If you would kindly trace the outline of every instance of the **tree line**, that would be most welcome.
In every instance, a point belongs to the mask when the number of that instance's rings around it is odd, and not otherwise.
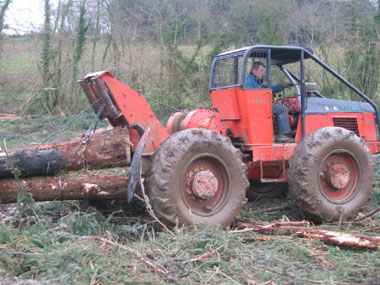
[[[380,0],[237,0],[84,0],[59,0],[57,7],[49,0],[44,0],[44,28],[27,36],[37,38],[40,53],[38,63],[41,91],[34,104],[39,104],[43,113],[56,111],[60,107],[74,113],[80,111],[84,98],[76,83],[80,76],[93,71],[108,69],[120,80],[128,84],[137,91],[163,103],[178,108],[209,106],[208,83],[211,61],[216,54],[226,50],[256,44],[303,45],[312,47],[320,58],[336,69],[378,103],[380,68]],[[4,40],[3,30],[11,27],[4,26],[4,17],[11,2],[16,0],[1,0],[0,5],[0,45]],[[163,117],[172,111],[162,105],[153,104],[154,111]]]

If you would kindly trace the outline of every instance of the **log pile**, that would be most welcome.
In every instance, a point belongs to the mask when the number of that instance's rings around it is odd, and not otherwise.
[[[128,129],[119,127],[114,129],[93,134],[88,139],[81,137],[53,143],[48,143],[39,146],[0,152],[0,203],[16,203],[19,187],[24,187],[27,192],[32,193],[35,200],[39,201],[75,199],[116,199],[125,198],[128,178],[128,166],[131,160],[130,148],[132,144],[129,138]]]

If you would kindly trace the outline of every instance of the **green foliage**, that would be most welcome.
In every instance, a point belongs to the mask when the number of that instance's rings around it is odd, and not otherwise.
[[[7,144],[8,149],[37,145],[45,140],[49,135],[53,135],[49,140],[49,142],[54,141],[60,141],[66,139],[75,137],[86,132],[94,118],[94,114],[89,112],[77,116],[75,120],[71,117],[53,116],[48,116],[33,118],[25,118],[21,120],[5,121],[0,121],[0,138],[5,139]],[[99,128],[103,128],[107,127],[108,123],[107,121],[99,121],[97,127]]]
[[[51,9],[49,0],[45,0],[44,4],[45,6],[44,20],[43,39],[43,45],[41,55],[41,64],[40,71],[42,79],[42,95],[40,98],[40,103],[43,113],[50,113],[56,106],[57,102],[57,98],[55,94],[51,88],[51,76],[53,71],[51,71],[52,60],[53,52],[51,40],[52,34],[51,21],[50,23],[51,13]]]
[[[8,9],[9,5],[12,1],[13,0],[5,0],[0,2],[0,35],[4,27],[4,21],[6,10]]]
[[[376,99],[376,95],[380,81],[380,49],[379,45],[380,37],[380,25],[378,22],[378,13],[374,18],[374,23],[372,24],[365,20],[360,22],[353,8],[351,14],[350,44],[345,54],[347,65],[349,66],[348,79],[368,96],[372,99]]]
[[[43,42],[43,46],[41,56],[42,68],[41,66],[42,77],[44,85],[44,87],[47,87],[49,75],[51,52],[50,48],[51,44],[50,42],[51,40],[51,36],[50,9],[50,5],[49,0],[45,0],[45,16],[44,14],[45,20],[44,25]]]
[[[50,9],[51,1],[45,0],[45,27],[42,34],[28,35],[29,39],[23,46],[7,37],[7,60],[0,62],[5,71],[0,78],[1,93],[9,94],[0,104],[6,111],[10,105],[13,112],[18,112],[19,99],[12,105],[12,95],[18,97],[35,96],[40,102],[22,110],[31,113],[57,113],[61,110],[75,113],[87,102],[75,81],[82,75],[99,70],[111,70],[117,78],[141,93],[179,109],[210,106],[208,80],[212,58],[220,52],[253,44],[295,44],[314,45],[315,50],[326,50],[326,58],[333,58],[329,63],[335,70],[339,70],[369,95],[374,97],[378,90],[377,48],[379,15],[367,9],[375,6],[367,1],[348,1],[340,2],[283,0],[279,6],[278,1],[225,0],[127,1],[109,1],[108,5],[101,5],[101,1],[64,1],[57,11]],[[349,98],[349,94],[327,78],[322,78],[325,86],[321,86],[328,96],[338,94],[342,98]],[[349,35],[350,8],[356,8],[358,36]],[[151,106],[160,118],[166,118],[172,110],[156,104]],[[34,63],[26,58],[35,58],[37,53],[40,60],[40,75],[36,77]],[[14,54],[28,45],[29,50],[17,59]],[[20,82],[21,76],[31,80]],[[304,14],[304,19],[299,18],[299,14]],[[336,60],[330,55],[333,51]],[[345,54],[345,61],[340,54]],[[346,75],[347,68],[351,74]]]
[[[130,250],[137,251],[154,263],[164,267],[172,277],[185,284],[204,283],[218,284],[225,283],[260,283],[272,281],[281,284],[290,283],[294,284],[317,283],[329,284],[346,283],[372,283],[376,281],[379,273],[380,260],[377,251],[365,251],[326,245],[318,241],[277,236],[265,236],[250,232],[238,234],[210,225],[174,229],[175,235],[166,234],[152,227],[153,222],[148,219],[124,218],[120,224],[120,216],[104,217],[92,209],[85,212],[76,209],[71,202],[49,202],[44,208],[44,213],[39,221],[18,229],[5,225],[0,225],[0,263],[20,279],[32,278],[37,281],[58,284],[87,284],[95,280],[101,284],[142,283],[169,284],[170,280],[151,269]],[[324,258],[334,266],[330,267],[318,261],[310,251],[323,254]],[[254,205],[261,209],[262,200]],[[324,226],[331,230],[333,226]]]
[[[26,192],[26,188],[22,185],[20,179],[15,175],[17,177],[16,180],[18,182],[19,186],[19,191],[17,195],[16,211],[14,219],[19,219],[22,221],[24,217],[28,215],[32,215],[38,220],[41,213],[40,209],[36,204],[31,193]]]
[[[209,42],[201,39],[197,41],[196,46],[192,48],[190,53],[185,54],[177,44],[184,35],[184,31],[189,22],[188,19],[183,20],[174,19],[170,29],[164,36],[164,43],[169,55],[164,62],[168,75],[168,80],[167,84],[168,88],[164,101],[165,103],[178,109],[190,109],[198,106],[198,107],[210,105],[210,100],[208,94],[208,90],[209,68],[211,64],[210,56],[206,54],[206,61],[203,57],[203,51]],[[159,117],[166,117],[173,111],[153,104],[153,110],[157,113]],[[208,53],[215,53],[215,49]]]
[[[265,16],[264,21],[259,30],[260,39],[260,43],[262,44],[275,45],[283,45],[283,42],[281,38],[281,35],[279,34],[277,25],[276,25],[272,23],[272,19],[269,15]]]
[[[74,64],[78,64],[83,54],[83,50],[85,42],[85,38],[88,27],[88,24],[85,23],[85,16],[86,12],[85,5],[86,1],[84,0],[83,0],[81,5],[80,8],[79,20],[78,24],[76,37],[74,46],[75,46],[74,52],[73,61]]]
[[[212,0],[210,4],[210,10],[212,15],[218,15],[223,14],[230,11],[233,6],[233,4],[231,1],[227,0]]]
[[[6,59],[3,59],[3,65],[6,70],[3,72],[17,74],[38,72],[37,65],[36,67],[37,57],[33,57],[29,54],[25,53],[23,54],[18,54],[14,56],[7,57]]]
[[[73,5],[72,0],[68,0],[67,2],[63,4],[62,9],[59,28],[58,33],[58,40],[56,50],[54,54],[54,68],[55,72],[52,76],[52,79],[54,87],[54,92],[57,99],[59,105],[64,105],[64,103],[68,102],[65,97],[70,97],[65,95],[65,82],[67,82],[67,76],[65,76],[65,67],[64,50],[63,45],[64,47],[64,38],[66,33],[65,30],[65,21],[68,20],[68,14]]]
[[[90,236],[93,235],[102,235],[108,233],[118,233],[108,220],[95,212],[76,212],[70,213],[65,213],[54,222],[46,213],[38,222],[32,223],[25,227],[18,229],[13,228],[8,225],[4,225],[0,226],[0,243],[7,243],[6,254],[0,254],[0,262],[4,265],[19,277],[34,278],[37,276],[40,281],[49,282],[56,284],[88,284],[93,274],[99,270],[92,267],[99,263],[107,266],[100,270],[103,272],[107,272],[106,268],[110,267],[112,261],[107,256],[103,254],[98,245]],[[70,204],[51,202],[53,205],[50,210],[57,208],[56,212],[60,212]]]
[[[2,56],[2,40],[3,42],[2,32],[4,28],[4,22],[6,10],[7,10],[9,5],[12,1],[13,0],[5,0],[0,2],[0,59]]]
[[[85,18],[86,12],[85,3],[86,5],[86,0],[82,0],[81,4],[80,5],[80,10],[75,40],[73,44],[74,48],[73,49],[73,60],[72,83],[72,94],[76,99],[77,97],[74,91],[74,90],[79,88],[76,85],[77,78],[78,74],[78,65],[83,55],[86,38],[86,33],[88,29],[88,24],[86,24],[86,20]]]

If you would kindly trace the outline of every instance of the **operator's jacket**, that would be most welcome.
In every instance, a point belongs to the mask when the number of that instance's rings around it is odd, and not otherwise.
[[[260,89],[261,87],[259,83],[253,74],[250,72],[246,78],[244,84],[245,88],[252,89]],[[283,84],[278,84],[271,87],[273,93],[277,93],[283,90],[282,85]]]

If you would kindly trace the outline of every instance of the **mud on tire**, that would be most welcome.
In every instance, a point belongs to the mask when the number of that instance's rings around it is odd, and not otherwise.
[[[329,222],[341,219],[346,219],[355,215],[368,201],[372,193],[372,185],[374,174],[373,165],[370,152],[364,143],[364,141],[347,129],[335,127],[327,127],[316,131],[307,135],[296,147],[294,153],[289,162],[290,166],[288,175],[289,189],[291,195],[298,206],[305,214],[313,220],[319,222],[324,221]]]
[[[189,129],[174,134],[162,143],[159,149],[153,156],[151,169],[147,179],[147,192],[155,214],[169,225],[186,225],[204,223],[219,224],[227,228],[240,214],[240,210],[246,202],[245,194],[248,183],[246,176],[247,166],[241,161],[241,152],[232,145],[229,138],[222,136],[216,132],[204,129]]]

